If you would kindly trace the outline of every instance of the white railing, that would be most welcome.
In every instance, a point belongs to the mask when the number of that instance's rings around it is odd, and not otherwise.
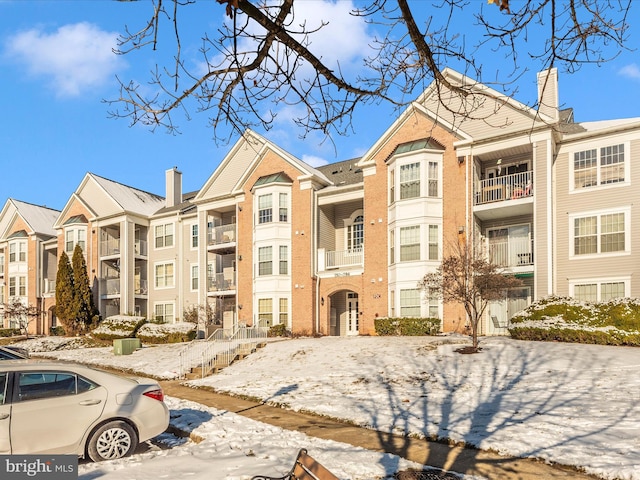
[[[211,274],[208,277],[208,292],[235,290],[236,286],[236,282],[235,278],[236,274],[233,268],[229,268],[227,272]]]
[[[120,277],[112,277],[106,278],[101,280],[100,285],[100,291],[102,295],[116,295],[120,294]]]
[[[484,179],[477,182],[475,196],[475,204],[478,205],[495,202],[529,197],[533,195],[533,171],[527,171],[488,179]]]
[[[340,251],[325,251],[325,266],[327,269],[363,265],[363,248],[361,246],[353,249]]]
[[[230,365],[240,354],[247,354],[256,348],[258,343],[262,342],[266,339],[268,329],[264,327],[243,327],[232,329],[218,329],[208,338],[204,340],[195,340],[189,343],[179,354],[180,364],[180,378],[185,378],[187,373],[195,368],[199,368],[202,377],[206,376],[215,367],[224,367]]]
[[[217,245],[222,244],[231,243],[235,242],[236,235],[236,223],[232,224],[228,224],[220,226],[214,227],[209,228],[207,234],[207,245]]]
[[[44,294],[50,294],[55,293],[56,281],[55,279],[50,279],[46,278],[42,280],[44,280],[43,291]]]
[[[527,237],[511,238],[507,240],[497,242],[492,241],[487,244],[488,249],[489,259],[492,263],[501,267],[512,267],[533,265],[533,243],[531,238]]]
[[[110,239],[100,241],[100,251],[102,256],[107,256],[116,255],[120,253],[120,238],[108,238]]]

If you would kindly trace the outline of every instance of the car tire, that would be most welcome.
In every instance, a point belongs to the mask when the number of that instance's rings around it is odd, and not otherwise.
[[[87,450],[89,457],[95,462],[117,459],[127,456],[134,452],[138,444],[138,437],[134,429],[127,423],[123,421],[112,421],[101,426],[93,432],[89,440]]]

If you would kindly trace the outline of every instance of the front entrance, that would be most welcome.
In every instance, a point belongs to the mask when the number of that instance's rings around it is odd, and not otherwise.
[[[358,335],[359,331],[359,310],[358,295],[350,291],[347,295],[347,335]]]

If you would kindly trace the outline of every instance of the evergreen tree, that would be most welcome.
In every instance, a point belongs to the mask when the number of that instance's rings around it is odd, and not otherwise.
[[[76,331],[75,319],[76,320],[74,293],[74,282],[72,268],[67,254],[63,251],[59,260],[56,281],[56,314],[57,318],[63,325],[67,334],[74,334]]]
[[[89,280],[86,263],[82,248],[76,244],[73,254],[72,261],[74,290],[74,303],[77,313],[76,320],[79,331],[85,330],[90,327],[95,311],[92,292]]]

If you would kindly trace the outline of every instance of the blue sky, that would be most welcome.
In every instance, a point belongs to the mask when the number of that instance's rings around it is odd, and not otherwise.
[[[116,75],[125,80],[135,79],[142,83],[149,79],[148,72],[174,52],[170,44],[156,52],[148,51],[119,57],[111,53],[116,37],[127,25],[132,29],[139,28],[149,17],[150,1],[118,2],[107,0],[0,0],[0,106],[3,116],[0,136],[2,173],[0,177],[0,204],[11,198],[59,209],[63,207],[86,173],[90,172],[164,196],[164,171],[176,165],[183,173],[184,191],[195,190],[202,186],[229,149],[231,145],[216,145],[205,114],[193,114],[190,122],[180,117],[181,135],[170,135],[160,128],[154,132],[143,126],[130,127],[127,120],[108,118],[109,107],[101,100],[116,98],[118,94]],[[573,108],[577,122],[640,116],[640,52],[622,52],[614,61],[599,65],[587,65],[573,75],[560,72],[560,102]],[[355,119],[355,132],[348,137],[334,137],[335,147],[315,134],[301,141],[295,128],[287,122],[287,112],[283,112],[273,130],[261,133],[298,157],[313,164],[340,161],[361,155],[393,121],[395,113],[389,106],[374,106],[359,111]],[[357,70],[359,56],[373,33],[369,27],[349,23],[341,13],[350,6],[350,1],[330,2],[307,0],[308,10],[333,19],[336,30],[318,44],[318,49],[328,55],[335,52],[334,38],[349,38],[338,49],[344,63]],[[198,3],[186,11],[184,18],[194,36],[184,40],[183,53],[188,60],[196,62],[199,34],[207,29],[212,33],[223,17],[222,8],[212,1]],[[529,102],[535,100],[535,72],[541,68],[522,51],[520,59],[529,71],[520,78],[518,100]],[[640,17],[640,2],[636,2],[629,18],[631,27],[628,47],[640,48],[640,31],[635,24]],[[486,73],[501,68],[500,57],[488,51],[482,61]],[[468,12],[485,1],[472,0]],[[473,32],[468,23],[459,28],[469,34]],[[540,39],[532,34],[528,46]]]

